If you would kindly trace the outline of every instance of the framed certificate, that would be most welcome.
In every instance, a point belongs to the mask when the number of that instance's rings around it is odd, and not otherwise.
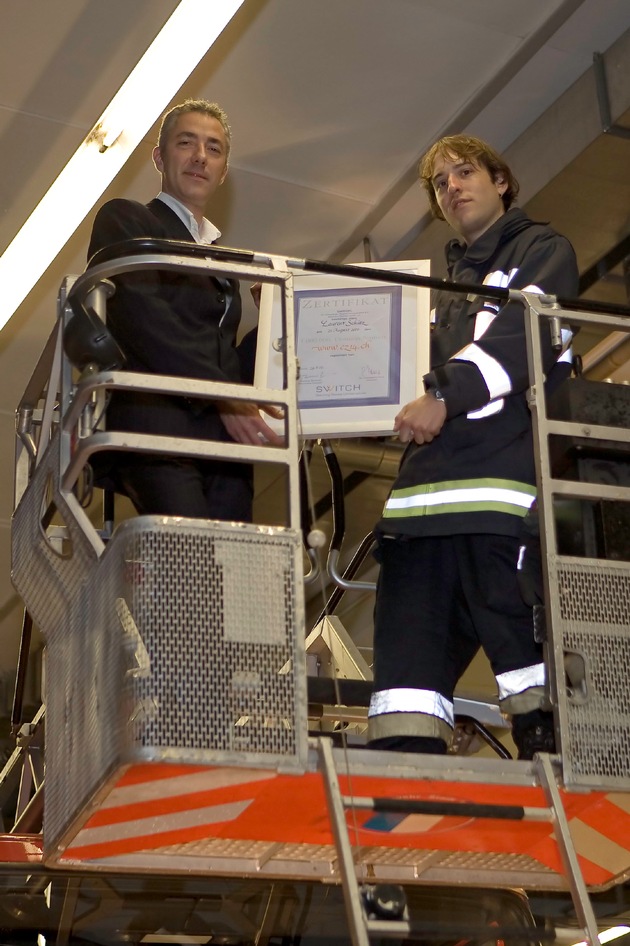
[[[299,363],[298,397],[300,434],[305,438],[392,435],[394,418],[402,406],[423,393],[422,377],[429,369],[430,302],[428,289],[374,280],[324,274],[300,274],[294,276],[294,311],[297,355]],[[255,376],[255,385],[282,389],[281,320],[280,288],[266,283],[262,288]],[[430,262],[423,260],[366,264],[362,266],[428,276]]]

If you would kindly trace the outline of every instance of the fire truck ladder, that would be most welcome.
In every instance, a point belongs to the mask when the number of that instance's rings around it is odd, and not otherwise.
[[[336,843],[353,946],[368,946],[371,936],[397,937],[409,935],[409,922],[404,916],[404,896],[387,889],[385,910],[379,911],[371,909],[374,896],[370,896],[370,887],[359,883],[346,812],[360,810],[380,813],[452,816],[474,819],[496,819],[524,822],[547,822],[552,825],[579,923],[591,946],[598,946],[597,925],[571,836],[568,821],[557,786],[557,765],[548,754],[538,754],[532,764],[533,772],[545,795],[548,807],[425,800],[385,797],[360,797],[342,793],[338,771],[328,739],[322,738],[319,743],[319,753],[328,807]],[[452,770],[441,770],[428,760],[423,767],[426,778],[452,780],[455,776]]]

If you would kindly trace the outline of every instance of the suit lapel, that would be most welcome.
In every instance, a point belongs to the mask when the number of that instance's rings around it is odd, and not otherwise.
[[[145,206],[156,216],[165,228],[170,238],[190,242],[194,242],[191,234],[188,228],[176,213],[163,201],[158,198],[155,198]],[[209,278],[222,290],[225,300],[224,310],[220,320],[221,322],[229,310],[234,294],[234,284],[232,280],[214,276]]]
[[[186,225],[170,207],[158,198],[155,198],[146,205],[148,210],[157,218],[164,227],[168,234],[168,238],[189,242],[193,242],[191,233]]]

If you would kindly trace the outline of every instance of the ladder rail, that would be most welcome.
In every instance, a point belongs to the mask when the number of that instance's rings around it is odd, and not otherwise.
[[[379,798],[361,797],[342,794],[330,740],[321,736],[318,741],[318,750],[332,830],[339,860],[339,868],[353,946],[368,946],[370,933],[391,936],[410,933],[409,921],[375,920],[367,916],[362,900],[345,813],[348,809],[436,814],[474,818],[541,821],[550,822],[558,848],[577,917],[589,946],[599,946],[596,920],[573,842],[568,821],[557,786],[553,757],[547,754],[538,754],[532,763],[535,779],[542,789],[547,803],[547,807],[539,807],[493,804],[488,805],[465,802],[419,801],[402,798]]]

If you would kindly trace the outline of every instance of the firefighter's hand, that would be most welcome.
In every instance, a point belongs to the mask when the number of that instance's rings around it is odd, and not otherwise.
[[[447,416],[447,410],[444,401],[436,399],[432,394],[428,393],[404,406],[395,418],[393,431],[398,432],[400,441],[405,444],[414,441],[418,444],[429,443],[440,433]]]
[[[231,437],[238,443],[252,445],[258,445],[265,443],[277,446],[284,446],[284,438],[270,428],[261,415],[260,410],[279,420],[284,416],[281,409],[272,405],[258,405],[250,402],[229,400],[219,402],[219,412],[223,423]]]

